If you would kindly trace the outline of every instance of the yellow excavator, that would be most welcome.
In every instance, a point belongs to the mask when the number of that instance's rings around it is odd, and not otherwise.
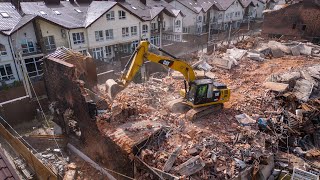
[[[119,80],[108,79],[106,82],[106,90],[108,95],[112,98],[114,98],[118,92],[127,87],[141,67],[145,60],[160,64],[164,66],[180,72],[184,77],[185,79],[184,84],[186,88],[180,91],[182,98],[168,102],[168,106],[171,111],[177,107],[189,108],[186,116],[189,120],[193,121],[223,108],[223,103],[228,101],[230,97],[230,89],[228,89],[226,85],[219,83],[210,78],[196,77],[196,73],[190,65],[184,61],[179,59],[162,49],[153,45],[151,45],[168,56],[157,55],[149,51],[149,47],[150,43],[147,41],[141,41],[140,43],[131,56],[122,73],[122,75]]]

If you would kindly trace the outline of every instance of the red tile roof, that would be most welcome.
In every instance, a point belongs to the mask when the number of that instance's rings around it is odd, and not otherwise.
[[[0,147],[0,179],[3,180],[18,180],[20,179],[17,174],[15,170],[9,162],[7,158],[4,154],[3,150]]]

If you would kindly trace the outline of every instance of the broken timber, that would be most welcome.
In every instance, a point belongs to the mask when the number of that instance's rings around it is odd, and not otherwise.
[[[197,156],[191,158],[182,164],[174,168],[174,170],[178,172],[181,175],[189,176],[199,171],[204,168],[205,164],[205,163],[198,154]]]
[[[57,175],[49,168],[40,161],[20,140],[15,137],[0,123],[0,134],[12,147],[16,152],[22,156],[29,166],[33,169],[36,174],[38,179],[41,180],[54,180],[58,179]]]
[[[170,171],[173,165],[176,160],[182,149],[180,145],[179,147],[175,149],[169,157],[163,168],[163,171],[166,172]]]

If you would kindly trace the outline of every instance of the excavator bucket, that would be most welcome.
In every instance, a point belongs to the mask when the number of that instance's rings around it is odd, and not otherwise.
[[[112,99],[114,99],[118,93],[122,91],[124,88],[124,87],[119,85],[114,79],[108,79],[105,84],[106,86],[106,92],[108,96]]]

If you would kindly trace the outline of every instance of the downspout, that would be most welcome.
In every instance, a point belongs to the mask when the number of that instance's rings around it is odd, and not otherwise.
[[[10,48],[10,50],[14,63],[16,71],[18,78],[19,81],[21,81],[19,73],[17,66],[16,60],[15,57],[13,50],[12,41],[10,37],[11,36],[8,36],[8,40]]]
[[[141,42],[141,38],[142,34],[141,29],[141,22],[139,20],[139,42]]]

